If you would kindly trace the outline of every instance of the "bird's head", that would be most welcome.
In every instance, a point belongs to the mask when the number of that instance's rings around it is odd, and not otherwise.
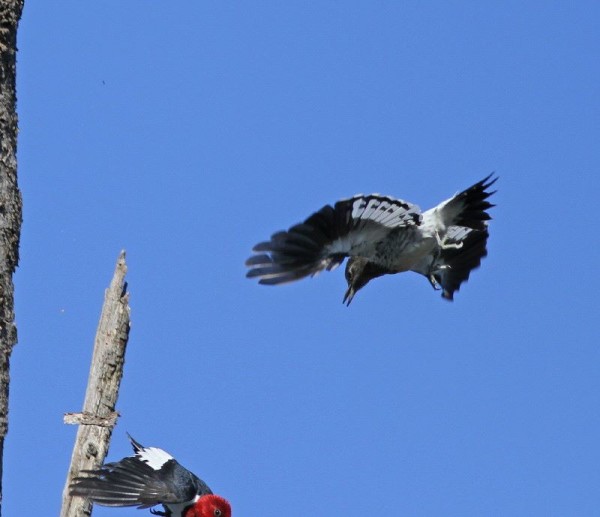
[[[209,495],[205,495],[199,498],[185,513],[185,517],[231,517],[232,514],[230,505],[228,501],[221,497],[216,495],[211,494]]]
[[[346,279],[348,284],[348,288],[344,296],[343,301],[348,306],[357,292],[363,287],[372,279],[387,273],[387,270],[363,257],[350,257],[347,263],[345,273]]]

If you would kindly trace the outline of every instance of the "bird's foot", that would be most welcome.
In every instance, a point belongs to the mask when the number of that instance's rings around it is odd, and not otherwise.
[[[462,248],[463,244],[463,242],[455,243],[449,243],[443,242],[442,245],[442,249],[458,249]]]
[[[440,282],[436,279],[435,275],[439,272],[447,269],[451,269],[451,266],[447,264],[441,264],[430,270],[428,278],[432,286],[436,291],[442,289]]]
[[[441,289],[441,287],[434,275],[435,274],[430,274],[428,278],[432,286],[436,291]]]
[[[435,233],[436,237],[437,243],[442,250],[451,249],[458,249],[462,248],[464,242],[452,243],[447,242],[447,237],[441,238],[438,232]]]
[[[167,517],[170,515],[165,512],[159,510],[151,509],[150,508],[150,513],[154,514],[152,515],[157,515],[163,517]]]

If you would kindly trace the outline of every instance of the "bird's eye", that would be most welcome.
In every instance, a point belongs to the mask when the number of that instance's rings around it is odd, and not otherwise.
[[[221,510],[217,508],[217,509],[214,510],[214,516],[216,517],[220,517],[222,514]]]

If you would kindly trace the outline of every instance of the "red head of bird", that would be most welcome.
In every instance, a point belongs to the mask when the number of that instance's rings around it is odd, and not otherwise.
[[[221,497],[216,495],[211,494],[209,495],[205,495],[199,498],[185,513],[185,517],[231,517],[231,507],[228,501]]]

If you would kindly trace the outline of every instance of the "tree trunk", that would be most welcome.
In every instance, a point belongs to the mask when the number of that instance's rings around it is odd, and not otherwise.
[[[110,285],[105,294],[105,299],[95,339],[94,349],[84,404],[83,413],[65,415],[65,423],[72,423],[81,425],[78,430],[66,483],[63,494],[61,517],[79,517],[91,515],[92,506],[85,498],[69,496],[69,487],[74,477],[78,476],[82,470],[96,469],[102,465],[107,454],[111,435],[118,416],[115,410],[119,387],[123,372],[124,359],[130,326],[130,309],[128,304],[129,296],[125,279],[127,268],[125,262],[125,255],[123,251],[118,259],[114,275]]]
[[[18,339],[14,322],[14,287],[12,277],[18,262],[18,253],[22,214],[22,204],[17,182],[17,163],[16,159],[17,141],[17,123],[15,81],[16,77],[16,42],[17,28],[23,7],[23,0],[0,0],[0,517],[2,506],[2,475],[4,440],[8,430],[9,364],[11,352]]]

